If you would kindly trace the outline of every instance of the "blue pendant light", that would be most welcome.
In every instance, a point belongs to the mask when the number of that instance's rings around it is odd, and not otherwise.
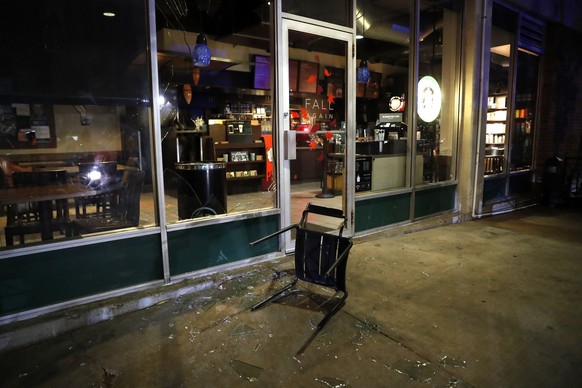
[[[207,43],[207,39],[204,34],[200,33],[197,38],[196,43],[192,55],[193,66],[202,67],[208,66],[211,60],[211,55],[210,50]]]
[[[357,69],[357,83],[366,83],[369,81],[370,77],[370,72],[367,65],[367,61],[363,59],[360,63],[359,67]]]

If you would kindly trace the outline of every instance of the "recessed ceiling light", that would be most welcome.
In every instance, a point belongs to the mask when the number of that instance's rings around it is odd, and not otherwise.
[[[104,13],[103,11],[103,16],[110,17],[115,17],[115,13],[110,11],[105,11]]]

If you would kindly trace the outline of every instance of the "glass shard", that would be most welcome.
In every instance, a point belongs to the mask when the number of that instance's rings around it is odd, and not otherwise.
[[[336,388],[347,387],[348,385],[349,384],[344,381],[336,378],[326,377],[322,377],[324,378],[316,378],[315,380],[329,387]]]
[[[230,364],[234,370],[238,373],[241,378],[245,378],[251,382],[254,382],[258,380],[263,371],[263,369],[259,367],[249,364],[239,360],[231,360]]]
[[[233,331],[232,330],[231,336],[242,336],[247,335],[256,331],[256,329],[247,325],[243,323],[239,323]]]
[[[390,369],[392,369],[399,373],[407,376],[411,379],[423,383],[430,383],[432,379],[436,373],[437,367],[429,362],[412,361],[403,359],[398,361],[390,366]]]

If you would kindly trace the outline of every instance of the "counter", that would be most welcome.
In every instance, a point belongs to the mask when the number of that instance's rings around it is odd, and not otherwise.
[[[372,190],[375,191],[406,187],[406,162],[407,158],[406,154],[384,154],[382,155],[372,155]],[[415,183],[423,183],[423,155],[417,155],[416,160]]]

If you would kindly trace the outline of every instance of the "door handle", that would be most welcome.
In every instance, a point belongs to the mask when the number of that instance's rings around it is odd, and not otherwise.
[[[294,131],[286,130],[284,132],[284,154],[285,160],[295,160],[296,158],[296,136]]]

